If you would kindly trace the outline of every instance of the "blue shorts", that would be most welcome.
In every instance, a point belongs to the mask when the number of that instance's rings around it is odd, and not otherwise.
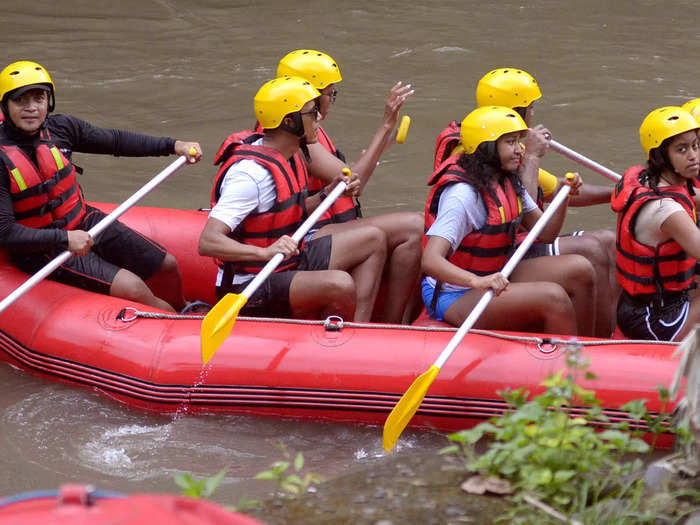
[[[422,282],[422,296],[427,312],[431,318],[441,321],[444,321],[444,315],[447,309],[458,299],[470,290],[468,289],[454,291],[456,290],[442,290],[439,294],[437,301],[435,311],[431,307],[433,299],[434,287],[429,284],[425,277]]]

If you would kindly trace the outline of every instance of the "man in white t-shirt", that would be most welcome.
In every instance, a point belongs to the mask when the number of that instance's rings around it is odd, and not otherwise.
[[[240,292],[275,253],[285,254],[285,260],[248,300],[241,312],[245,315],[257,315],[305,318],[321,318],[331,315],[362,321],[368,320],[377,293],[361,294],[360,289],[375,288],[387,255],[383,248],[385,240],[378,229],[368,230],[360,237],[328,235],[308,242],[300,248],[291,236],[309,212],[315,209],[340,179],[340,175],[321,192],[309,197],[306,191],[306,167],[299,152],[317,139],[319,92],[305,80],[295,77],[281,77],[264,84],[256,95],[254,103],[255,114],[264,131],[262,136],[247,132],[232,135],[225,141],[215,161],[222,164],[214,186],[213,208],[199,241],[199,253],[217,258],[221,268],[217,277],[217,295]],[[353,177],[346,193],[351,195],[357,192],[360,183]]]

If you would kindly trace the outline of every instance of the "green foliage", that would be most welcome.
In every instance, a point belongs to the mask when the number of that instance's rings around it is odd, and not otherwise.
[[[270,469],[259,473],[255,477],[254,479],[274,481],[285,496],[291,498],[295,498],[305,493],[312,484],[319,484],[322,480],[318,475],[311,473],[302,474],[302,470],[304,466],[304,459],[302,454],[298,453],[292,461],[290,455],[284,446],[280,443],[280,447],[286,460],[276,461],[272,464]],[[290,474],[290,466],[293,469]]]
[[[182,492],[183,495],[198,499],[203,498],[210,498],[212,494],[220,484],[226,473],[226,469],[223,469],[214,476],[197,479],[188,473],[178,473],[175,477],[176,484],[183,489]]]
[[[629,419],[620,423],[611,423],[603,413],[595,392],[582,388],[576,380],[583,372],[586,379],[595,379],[594,375],[586,370],[589,363],[581,357],[580,346],[576,345],[568,352],[567,371],[562,370],[547,378],[542,384],[547,390],[531,399],[528,391],[521,389],[499,392],[513,410],[474,427],[447,436],[452,444],[439,452],[461,455],[469,471],[498,476],[511,482],[517,491],[513,510],[501,519],[510,523],[545,523],[542,513],[522,504],[524,495],[530,495],[560,512],[583,519],[585,523],[608,523],[609,503],[614,502],[616,520],[609,523],[653,523],[653,518],[640,511],[644,487],[641,477],[644,462],[637,455],[648,453],[653,449],[639,437],[644,432],[654,434],[654,442],[659,434],[670,431],[670,416],[663,412],[659,415],[648,413],[645,400],[628,402],[622,409],[628,412]],[[487,450],[480,455],[474,446],[483,438],[490,438]],[[660,389],[661,401],[668,402],[668,391]]]

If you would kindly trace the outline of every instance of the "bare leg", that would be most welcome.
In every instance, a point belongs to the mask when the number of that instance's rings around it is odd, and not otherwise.
[[[559,237],[559,250],[561,255],[570,254],[576,254],[584,257],[594,266],[597,296],[596,301],[595,336],[605,338],[610,337],[615,326],[615,314],[619,287],[616,279],[614,262],[615,248],[615,236],[613,232],[601,231],[600,238],[592,232],[576,237]],[[611,265],[610,242],[612,242],[612,254],[613,260],[611,272]],[[615,287],[611,282],[611,273]]]
[[[420,272],[422,235],[424,226],[424,217],[422,213],[403,212],[387,214],[355,220],[360,225],[368,224],[378,227],[385,233],[387,240],[387,254],[388,258],[382,279],[382,288],[385,293],[380,299],[383,305],[379,312],[375,310],[373,317],[379,322],[392,323],[401,323],[412,294],[417,290]]]
[[[169,253],[167,253],[159,269],[152,277],[148,279],[147,284],[152,290],[156,290],[160,297],[172,306],[176,311],[180,311],[185,305],[185,300],[182,288],[182,280],[177,261],[174,256]]]
[[[596,296],[595,272],[590,262],[580,255],[561,255],[540,257],[521,261],[512,274],[510,280],[512,282],[551,282],[559,285],[566,290],[575,308],[578,334],[588,336],[594,335]]]
[[[165,301],[155,296],[143,280],[135,274],[125,269],[120,269],[117,273],[110,288],[110,295],[145,304],[153,307],[172,312],[175,311],[173,307]]]
[[[549,282],[511,282],[501,294],[493,298],[475,324],[475,328],[517,331],[539,331],[567,335],[577,335],[575,310],[566,291],[559,285]],[[445,320],[455,326],[460,326],[485,292],[481,290],[470,290],[448,308],[445,314]]]
[[[616,307],[620,297],[622,290],[617,277],[616,260],[616,232],[608,230],[595,230],[587,233],[597,238],[601,243],[603,251],[607,254],[608,260],[609,281],[611,304],[610,318],[611,333],[615,330],[616,324]]]
[[[356,301],[355,283],[350,275],[344,271],[332,270],[321,270],[319,271],[300,271],[295,274],[292,280],[289,293],[291,310],[294,318],[317,319],[323,319],[331,315],[337,315],[345,319],[351,319],[355,313]]]
[[[370,320],[379,287],[379,283],[386,259],[386,236],[380,229],[369,225],[353,227],[342,227],[343,225],[329,225],[322,228],[313,237],[318,238],[324,235],[332,234],[332,246],[329,269],[346,271],[350,273],[355,283],[356,297],[356,307],[354,320],[360,322],[366,322]]]

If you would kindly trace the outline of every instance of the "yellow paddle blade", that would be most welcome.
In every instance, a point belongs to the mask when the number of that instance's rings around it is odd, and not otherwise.
[[[398,439],[406,426],[416,412],[423,400],[429,387],[440,372],[440,368],[433,364],[430,368],[416,379],[402,397],[389,415],[385,423],[383,431],[383,448],[388,453],[395,445]]]
[[[240,310],[246,303],[248,298],[241,294],[228,293],[209,311],[203,320],[201,328],[201,356],[203,364],[207,364],[230,333]]]

